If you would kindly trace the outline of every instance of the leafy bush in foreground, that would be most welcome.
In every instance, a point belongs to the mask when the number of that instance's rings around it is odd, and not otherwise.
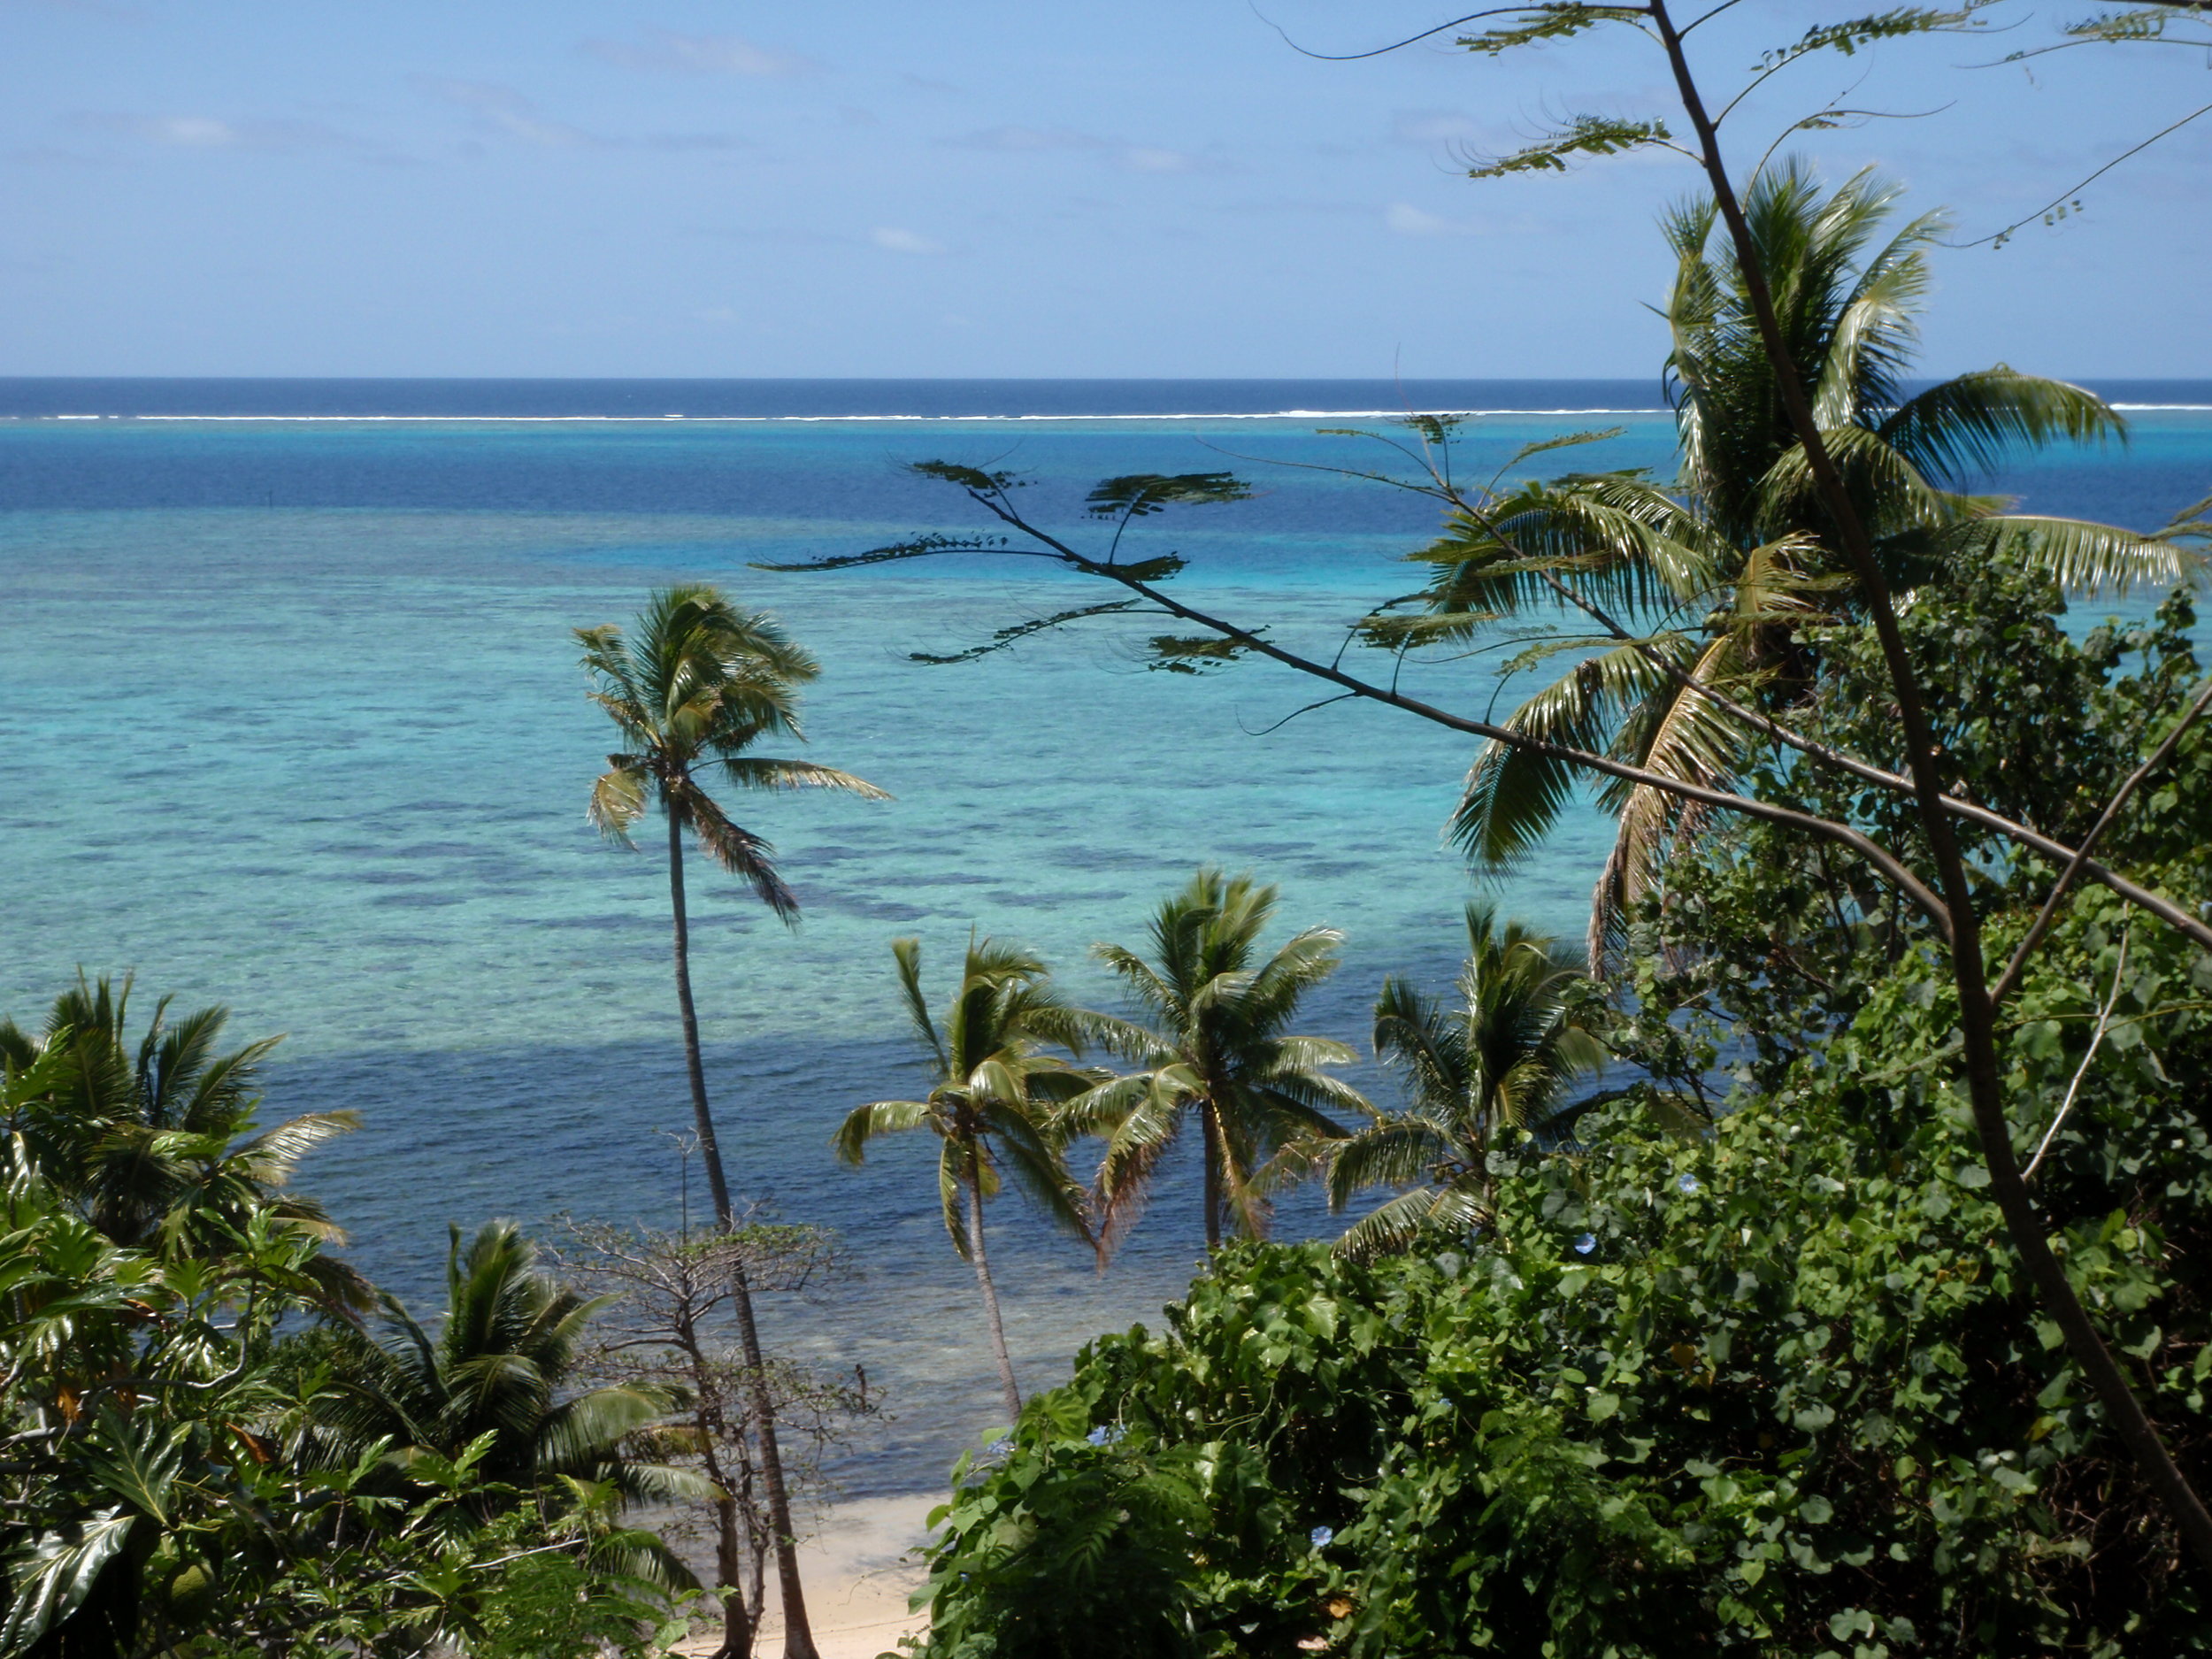
[[[125,1039],[126,994],[104,980],[66,992],[36,1034],[0,1020],[0,1659],[344,1659],[371,1652],[387,1659],[465,1651],[479,1659],[571,1659],[662,1653],[684,1632],[670,1591],[689,1578],[652,1537],[622,1525],[625,1492],[599,1439],[576,1431],[588,1394],[532,1417],[517,1410],[560,1379],[531,1368],[555,1355],[501,1345],[522,1315],[579,1310],[528,1276],[514,1248],[469,1353],[437,1348],[471,1375],[478,1412],[445,1411],[421,1442],[423,1390],[334,1440],[327,1419],[404,1370],[404,1356],[370,1348],[346,1320],[368,1287],[322,1250],[335,1229],[288,1184],[296,1157],[343,1123],[303,1118],[257,1134],[255,1065],[269,1044],[216,1055],[222,1010],[155,1019],[134,1054]],[[538,1454],[555,1440],[592,1462],[580,1472]],[[518,1426],[557,1425],[518,1451]]]
[[[2157,1507],[2141,1492],[2013,1266],[1962,1101],[1945,1076],[1946,980],[1916,960],[1878,988],[1855,1025],[1790,1080],[1693,1140],[1652,1130],[1627,1102],[1589,1123],[1573,1156],[1498,1155],[1495,1231],[1466,1248],[1358,1264],[1312,1246],[1239,1248],[1218,1257],[1157,1337],[1138,1329],[1087,1349],[1069,1386],[1032,1402],[1002,1455],[961,1481],[932,1565],[936,1659],[1071,1655],[1641,1655],[2185,1654],[2212,1651],[2212,1621]],[[2200,959],[2138,941],[2128,997],[2138,1017],[2124,1063],[2099,1068],[2042,1178],[2077,1283],[2132,1366],[2185,1469],[2208,1471],[2206,1314],[2198,1276],[2212,1210]],[[2118,941],[2092,903],[2024,994],[2010,1052],[2022,1099],[2071,1072],[2087,1033],[2068,1011],[2113,977]]]

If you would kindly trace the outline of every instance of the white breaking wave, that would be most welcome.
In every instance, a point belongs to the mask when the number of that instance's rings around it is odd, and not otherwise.
[[[385,424],[662,424],[679,421],[703,424],[1008,423],[1021,422],[1300,420],[1377,420],[1403,419],[1410,415],[1467,418],[1665,415],[1664,408],[1510,408],[1408,411],[1395,410],[1238,411],[1083,414],[955,414],[868,413],[783,415],[649,415],[253,414],[144,413],[137,414],[70,414],[0,417],[11,421],[77,420],[174,422]]]

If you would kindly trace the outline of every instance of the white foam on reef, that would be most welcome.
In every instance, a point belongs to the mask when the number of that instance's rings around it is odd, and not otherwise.
[[[1669,412],[1660,408],[1496,408],[1425,411],[1376,410],[1333,411],[1295,410],[1253,412],[954,414],[703,415],[640,415],[261,414],[73,414],[0,417],[11,420],[101,420],[150,422],[464,424],[655,424],[674,421],[732,424],[980,423],[1076,421],[1206,421],[1305,419],[1368,420],[1403,419],[1412,415],[1464,418],[1658,415]]]

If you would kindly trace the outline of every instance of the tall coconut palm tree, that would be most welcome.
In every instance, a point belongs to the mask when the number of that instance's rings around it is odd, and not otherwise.
[[[954,1247],[975,1270],[1008,1412],[1018,1417],[1022,1406],[987,1256],[983,1206],[1010,1177],[1056,1224],[1090,1242],[1081,1190],[1068,1172],[1057,1108],[1098,1086],[1104,1074],[1042,1051],[1041,1043],[1079,1043],[1081,1016],[1053,995],[1043,962],[1027,951],[986,939],[969,943],[960,983],[941,1024],[932,1016],[920,982],[920,941],[906,937],[892,943],[900,987],[911,1026],[926,1056],[932,1087],[925,1099],[878,1101],[856,1108],[847,1117],[832,1142],[841,1158],[858,1165],[870,1141],[884,1134],[926,1129],[941,1140],[938,1175],[944,1221]]]
[[[351,1332],[334,1352],[334,1383],[312,1404],[311,1419],[350,1455],[382,1440],[402,1466],[429,1455],[452,1460],[484,1435],[493,1437],[479,1467],[490,1480],[548,1502],[562,1489],[602,1488],[625,1504],[710,1499],[711,1484],[685,1470],[639,1460],[627,1448],[655,1428],[677,1402],[661,1390],[630,1383],[574,1391],[570,1386],[588,1322],[611,1298],[585,1298],[536,1271],[536,1249],[511,1222],[486,1225],[465,1248],[458,1227],[450,1230],[445,1315],[434,1333],[419,1323],[399,1298],[386,1294],[380,1337]],[[641,1563],[665,1586],[689,1586],[690,1575],[664,1548]]]
[[[748,789],[833,788],[875,799],[886,793],[857,777],[810,762],[769,757],[750,752],[764,739],[803,737],[798,718],[799,689],[818,677],[819,666],[765,614],[741,611],[715,588],[694,584],[657,590],[628,639],[613,625],[576,631],[595,702],[613,719],[624,744],[593,787],[587,816],[603,834],[626,847],[632,827],[655,805],[666,823],[675,979],[695,1129],[718,1225],[727,1232],[736,1219],[706,1089],[690,974],[684,869],[686,832],[725,872],[741,877],[781,919],[795,922],[799,902],[774,867],[772,846],[731,818],[709,791],[709,780]],[[741,1268],[733,1302],[746,1363],[754,1379],[763,1479],[776,1540],[788,1659],[815,1659],[752,1301]]]
[[[1424,1235],[1465,1236],[1489,1218],[1494,1191],[1487,1156],[1502,1133],[1539,1129],[1555,1114],[1572,1081],[1603,1064],[1605,1046],[1574,1016],[1567,993],[1580,976],[1556,964],[1552,941],[1514,921],[1501,925],[1488,905],[1471,903],[1465,913],[1470,952],[1456,982],[1457,1002],[1448,1007],[1400,978],[1386,979],[1376,1005],[1373,1045],[1378,1057],[1403,1075],[1410,1109],[1380,1115],[1330,1149],[1327,1182],[1331,1206],[1340,1212],[1361,1188],[1376,1186],[1408,1188],[1352,1225],[1336,1247],[1346,1255],[1366,1256],[1404,1248]]]
[[[1082,1035],[1146,1069],[1102,1084],[1070,1105],[1071,1130],[1104,1134],[1108,1143],[1097,1181],[1102,1243],[1110,1247],[1141,1214],[1157,1164],[1192,1120],[1202,1139],[1205,1231],[1209,1249],[1218,1246],[1225,1225],[1250,1237],[1264,1234],[1271,1211],[1266,1194],[1278,1180],[1302,1169],[1312,1145],[1344,1133],[1327,1111],[1365,1111],[1364,1097],[1324,1068],[1353,1062],[1354,1050],[1332,1039],[1288,1033],[1303,996],[1336,970],[1341,934],[1326,927],[1303,930],[1263,960],[1260,940],[1279,902],[1277,888],[1207,867],[1160,905],[1150,927],[1151,961],[1122,946],[1104,942],[1093,948],[1141,1011],[1140,1021],[1090,1015],[1078,1021]]]
[[[161,1000],[135,1046],[127,1033],[131,982],[80,979],[56,1000],[36,1034],[0,1019],[0,1065],[15,1077],[46,1061],[47,1087],[12,1094],[0,1142],[0,1170],[22,1154],[82,1217],[119,1246],[200,1256],[220,1255],[231,1248],[230,1233],[250,1212],[264,1211],[282,1225],[329,1244],[343,1238],[318,1202],[289,1188],[303,1157],[358,1124],[349,1110],[305,1114],[257,1133],[261,1064],[281,1039],[269,1038],[218,1053],[228,1011],[218,1005],[171,1019],[169,998]],[[365,1280],[337,1261],[317,1256],[310,1270],[334,1302],[365,1308],[370,1294]]]
[[[1723,787],[1740,771],[1754,734],[1684,680],[1772,710],[1801,697],[1820,671],[1793,632],[1800,622],[1855,612],[1855,596],[1779,399],[1742,275],[1708,200],[1677,208],[1663,223],[1678,270],[1666,310],[1673,342],[1667,366],[1681,466],[1671,485],[1626,473],[1578,476],[1507,491],[1453,518],[1424,558],[1436,568],[1413,638],[1455,638],[1502,617],[1551,605],[1570,609],[1577,627],[1548,648],[1576,657],[1570,672],[1525,701],[1506,723],[1532,734],[1599,749],[1687,780]],[[1931,214],[1885,237],[1900,191],[1865,172],[1827,193],[1804,167],[1787,163],[1760,173],[1745,204],[1797,372],[1893,586],[1939,580],[1962,561],[1997,554],[2043,568],[2067,587],[2085,590],[2177,579],[2193,561],[2176,538],[2006,510],[2003,501],[1968,490],[2007,456],[2060,442],[2123,439],[2122,418],[2087,390],[1999,366],[1906,394],[1929,273],[1926,251],[1944,224]],[[1570,769],[1553,759],[1493,742],[1476,760],[1453,830],[1479,867],[1509,869],[1541,842],[1578,785]],[[1611,783],[1597,797],[1620,827],[1593,902],[1593,966],[1676,841],[1700,829],[1702,813],[1671,796]],[[1572,586],[1632,637],[1624,642],[1563,601],[1560,584]]]

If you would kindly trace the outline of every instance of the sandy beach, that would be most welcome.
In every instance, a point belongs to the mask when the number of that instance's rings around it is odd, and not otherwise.
[[[924,1494],[849,1502],[831,1508],[800,1552],[811,1626],[821,1659],[872,1659],[896,1649],[900,1638],[926,1629],[926,1616],[909,1610],[909,1598],[926,1577],[918,1553],[926,1538],[925,1518],[942,1496]],[[765,1621],[756,1650],[762,1659],[772,1659],[782,1651],[783,1625],[772,1564]],[[703,1655],[713,1652],[719,1633],[707,1633],[683,1645],[681,1652]]]

